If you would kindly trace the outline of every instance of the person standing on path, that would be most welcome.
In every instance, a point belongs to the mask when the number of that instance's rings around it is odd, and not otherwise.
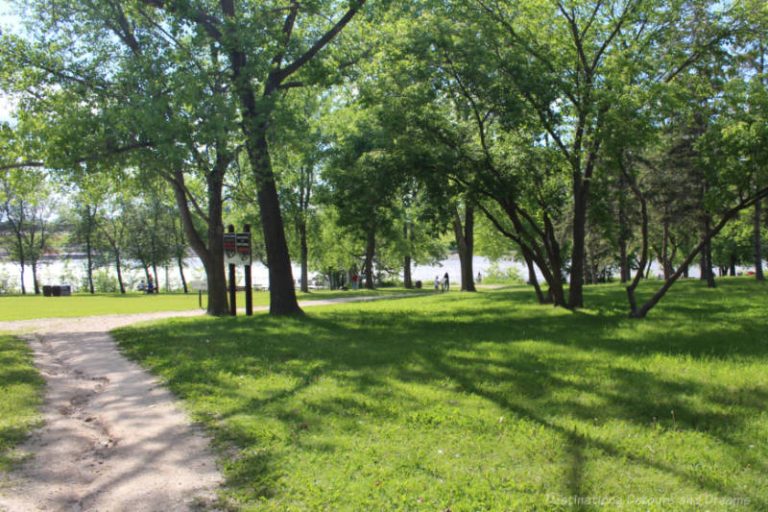
[[[448,272],[446,272],[443,277],[443,290],[444,292],[448,292],[449,290],[449,276]]]
[[[440,283],[439,276],[435,276],[434,283],[434,289],[435,291],[439,291],[440,287]]]

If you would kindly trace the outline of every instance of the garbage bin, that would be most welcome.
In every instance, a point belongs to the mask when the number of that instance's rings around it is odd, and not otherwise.
[[[71,286],[69,285],[63,285],[59,288],[61,288],[61,296],[71,296]]]
[[[61,296],[61,286],[51,286],[51,292],[52,296],[57,297]]]
[[[46,297],[50,297],[52,294],[51,286],[49,285],[44,285],[43,288],[43,295]]]
[[[416,289],[421,289],[422,287],[422,281],[420,280],[416,280],[414,284]]]

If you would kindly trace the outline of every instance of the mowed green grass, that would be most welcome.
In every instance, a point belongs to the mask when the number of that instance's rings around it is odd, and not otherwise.
[[[42,400],[43,380],[32,364],[32,356],[28,347],[24,341],[14,337],[0,334],[0,472],[8,471],[14,463],[19,460],[20,454],[15,449],[16,445],[23,440],[31,428],[37,425],[41,419],[38,410]]]
[[[180,311],[200,309],[198,293],[186,294],[179,293],[150,295],[137,293],[119,294],[77,294],[67,297],[49,297],[29,295],[0,296],[0,321],[24,320],[41,318],[76,317],[118,314],[130,314],[161,311]],[[297,293],[300,301],[322,300],[343,297],[405,293],[404,289],[387,289],[383,290],[318,291],[307,294]],[[269,292],[254,292],[253,297],[254,307],[269,306]],[[245,293],[239,292],[237,298],[237,306],[241,309],[245,307]],[[207,306],[207,297],[203,293],[202,302],[203,309]]]
[[[585,296],[590,309],[574,312],[534,304],[530,289],[516,288],[470,294],[454,293],[308,310],[305,318],[291,318],[183,319],[117,331],[123,352],[155,371],[214,435],[228,483],[222,497],[234,510],[453,510],[580,510],[695,511],[768,510],[768,286],[743,280],[722,280],[719,288],[710,291],[697,282],[679,283],[646,321],[627,319],[623,289],[617,285],[589,287]]]

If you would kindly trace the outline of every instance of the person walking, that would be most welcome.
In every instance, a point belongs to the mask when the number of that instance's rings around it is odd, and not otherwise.
[[[443,290],[444,292],[448,292],[449,290],[449,276],[448,272],[446,272],[443,277]]]
[[[439,291],[440,287],[440,283],[439,276],[436,275],[434,281],[434,289],[435,291]]]

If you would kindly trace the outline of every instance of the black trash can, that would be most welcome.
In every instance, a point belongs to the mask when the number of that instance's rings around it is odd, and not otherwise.
[[[69,285],[63,285],[59,288],[61,288],[61,296],[71,296],[71,286]]]
[[[51,286],[51,292],[52,296],[57,297],[61,296],[61,286]]]
[[[415,281],[414,285],[416,289],[421,289],[422,287],[422,281],[420,280],[416,280],[418,281]]]
[[[43,288],[43,295],[46,297],[50,297],[52,294],[51,286],[49,285],[44,285]]]

